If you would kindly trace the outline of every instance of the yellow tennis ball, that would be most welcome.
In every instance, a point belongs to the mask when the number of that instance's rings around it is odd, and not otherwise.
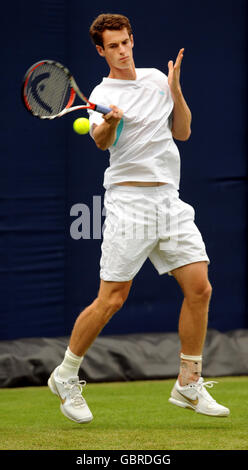
[[[82,117],[81,118],[77,118],[73,123],[73,128],[76,133],[81,135],[86,134],[88,133],[90,128],[89,119]]]

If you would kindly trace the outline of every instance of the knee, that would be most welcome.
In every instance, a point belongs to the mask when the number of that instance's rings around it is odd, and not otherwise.
[[[108,299],[107,304],[107,309],[110,313],[114,314],[115,313],[121,309],[125,301],[125,300],[124,296],[120,293],[115,293]]]
[[[198,295],[203,299],[208,300],[211,298],[212,292],[212,287],[209,281],[207,280],[200,283],[199,284],[196,288],[196,295]]]
[[[208,304],[210,301],[212,293],[212,288],[211,283],[207,280],[201,281],[199,280],[192,288],[188,293],[186,296],[189,302],[196,303]]]
[[[98,299],[98,304],[104,318],[104,323],[108,322],[113,315],[122,308],[123,304],[125,303],[126,297],[120,292],[116,292],[112,294],[106,299],[102,300],[103,299]]]

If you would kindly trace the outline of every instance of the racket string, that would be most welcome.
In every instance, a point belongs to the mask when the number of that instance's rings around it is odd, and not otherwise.
[[[69,76],[64,69],[59,67],[53,63],[43,63],[31,72],[27,86],[27,101],[33,113],[33,114],[41,116],[52,116],[61,112],[67,105],[71,97],[71,85]]]

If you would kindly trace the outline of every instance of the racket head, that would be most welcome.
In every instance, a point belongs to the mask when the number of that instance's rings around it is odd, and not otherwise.
[[[27,71],[24,76],[22,86],[22,100],[27,110],[32,113],[32,115],[42,119],[47,118],[52,118],[57,115],[65,109],[71,107],[76,97],[76,92],[71,82],[75,82],[68,69],[58,62],[52,60],[44,59],[32,65]]]

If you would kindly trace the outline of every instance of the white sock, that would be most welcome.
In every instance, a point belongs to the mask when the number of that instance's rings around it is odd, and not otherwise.
[[[72,377],[78,376],[79,369],[84,357],[83,355],[82,357],[75,355],[70,349],[68,345],[63,361],[59,367],[59,376],[62,378],[68,379]]]

